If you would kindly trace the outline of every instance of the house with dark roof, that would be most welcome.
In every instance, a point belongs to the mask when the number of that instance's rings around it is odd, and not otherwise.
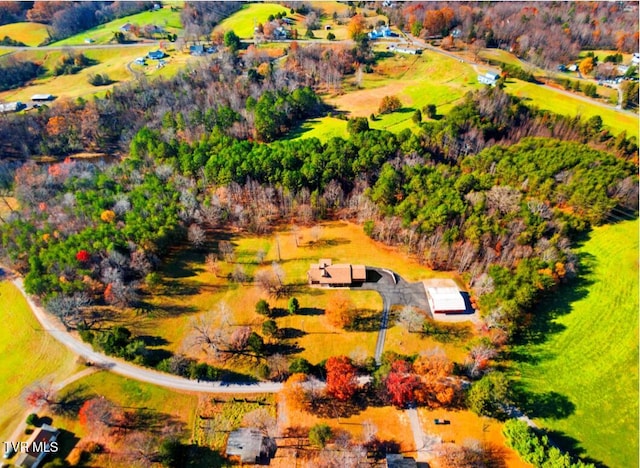
[[[259,430],[251,428],[241,428],[230,433],[227,441],[226,452],[226,456],[237,458],[241,463],[262,464],[268,464],[270,459],[274,457],[277,447],[275,440],[265,435]]]
[[[386,465],[387,468],[417,468],[417,463],[415,459],[410,457],[405,457],[401,454],[388,454],[385,459]]]
[[[366,279],[366,269],[364,265],[341,264],[332,264],[332,259],[320,259],[318,264],[312,264],[307,274],[309,284],[330,287],[346,287],[363,283]]]
[[[38,468],[48,454],[57,452],[58,448],[56,440],[60,432],[57,428],[44,424],[41,427],[36,429],[26,443],[26,450],[22,450],[16,460],[15,465],[19,467]]]
[[[147,55],[148,58],[152,60],[159,60],[165,57],[167,55],[161,50],[156,50],[154,51],[150,51]]]

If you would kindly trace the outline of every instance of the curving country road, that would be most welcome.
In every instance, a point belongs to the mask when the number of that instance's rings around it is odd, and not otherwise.
[[[241,384],[230,384],[223,382],[199,382],[137,366],[102,354],[93,350],[89,345],[80,341],[67,332],[62,325],[42,308],[35,303],[25,292],[22,278],[16,278],[11,280],[25,298],[35,316],[42,326],[44,330],[76,354],[91,362],[96,366],[129,378],[175,390],[224,394],[275,393],[279,392],[283,387],[282,383],[265,382]]]

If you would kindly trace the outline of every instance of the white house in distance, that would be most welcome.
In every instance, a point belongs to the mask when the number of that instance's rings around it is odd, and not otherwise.
[[[497,82],[500,77],[497,73],[488,71],[490,72],[487,72],[483,75],[478,75],[477,79],[479,83],[488,85],[493,86],[495,86]]]
[[[446,279],[440,280],[430,280],[424,282],[428,301],[432,313],[437,314],[450,314],[465,313],[467,308],[465,301],[457,285],[453,280]]]

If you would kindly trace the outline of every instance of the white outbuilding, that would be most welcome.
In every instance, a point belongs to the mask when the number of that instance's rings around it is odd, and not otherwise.
[[[448,314],[461,313],[465,313],[467,308],[464,298],[454,280],[441,280],[434,284],[430,285],[425,284],[427,297],[432,313]]]

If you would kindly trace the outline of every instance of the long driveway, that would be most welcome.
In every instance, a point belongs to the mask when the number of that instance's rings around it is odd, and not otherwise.
[[[430,315],[432,315],[428,303],[424,286],[421,282],[413,283],[409,283],[395,273],[389,270],[380,268],[367,267],[367,281],[360,286],[351,288],[355,290],[373,290],[378,292],[381,296],[383,300],[383,313],[375,350],[374,357],[377,363],[380,364],[382,354],[384,350],[384,342],[386,338],[386,334],[389,324],[389,316],[390,308],[394,305],[407,305],[414,306],[426,311]]]
[[[61,323],[33,301],[25,292],[22,278],[15,278],[12,282],[22,293],[44,330],[76,354],[93,363],[97,366],[126,377],[140,381],[176,390],[224,394],[275,393],[282,389],[282,383],[265,382],[242,384],[230,384],[223,382],[199,382],[137,366],[127,362],[107,356],[95,351],[88,345],[82,342],[65,330]]]

